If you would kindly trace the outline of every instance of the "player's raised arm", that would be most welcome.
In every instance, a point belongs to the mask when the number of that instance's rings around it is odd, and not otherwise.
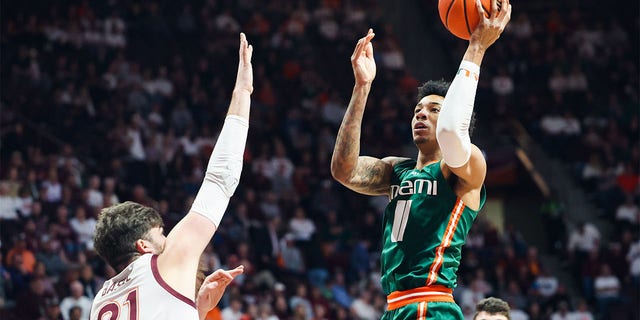
[[[219,226],[230,199],[238,184],[242,168],[242,162],[248,129],[248,124],[250,108],[250,96],[253,90],[253,77],[251,60],[253,48],[248,43],[244,34],[240,34],[239,59],[237,77],[226,119],[208,164],[204,180],[189,212],[173,229],[168,235],[163,253],[158,257],[158,269],[164,280],[174,289],[187,297],[193,298],[195,293],[195,277],[200,256],[216,230]]]
[[[492,5],[490,17],[485,17],[481,2],[477,0],[476,5],[480,17],[480,21],[470,38],[468,47],[454,79],[444,99],[442,110],[439,116],[436,132],[438,141],[446,166],[465,183],[472,188],[479,187],[484,181],[486,174],[486,162],[480,150],[475,145],[471,144],[469,133],[469,127],[473,111],[475,97],[480,71],[480,65],[487,49],[497,40],[509,21],[511,12],[511,6],[508,0],[502,0],[502,10],[498,10],[496,0],[492,1]]]
[[[375,35],[370,28],[367,35],[358,41],[351,57],[351,62],[354,74],[355,80],[352,96],[339,130],[331,162],[331,171],[334,178],[347,187],[357,192],[372,195],[381,195],[388,192],[390,172],[392,168],[388,159],[381,160],[374,157],[360,156],[360,147],[361,125],[367,98],[376,74],[376,66],[373,54],[373,47],[371,41]]]

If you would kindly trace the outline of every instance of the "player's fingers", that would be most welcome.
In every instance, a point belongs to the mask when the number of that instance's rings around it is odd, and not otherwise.
[[[244,271],[244,266],[240,265],[242,266],[239,266],[234,269],[229,271],[228,273],[234,278],[243,273]]]
[[[373,44],[370,42],[369,42],[366,47],[365,50],[365,54],[367,58],[373,58]]]
[[[246,63],[250,63],[252,58],[253,48],[253,46],[252,45],[248,45],[248,46],[245,53],[245,61]]]
[[[363,46],[364,38],[360,38],[357,43],[353,53],[351,57],[351,60],[355,60],[360,54],[362,51]]]
[[[241,57],[242,57],[246,47],[246,37],[244,33],[240,33],[240,43],[239,50]]]
[[[498,6],[498,1],[501,1],[499,0],[491,0],[491,16],[493,17],[497,17],[499,15]]]
[[[485,16],[486,11],[484,8],[482,3],[481,0],[476,0],[476,7],[478,14],[480,21],[479,19],[479,24],[485,24],[488,19],[486,14]]]
[[[510,21],[512,9],[512,6],[509,0],[503,0],[502,5],[502,10],[504,13],[504,17],[505,17],[503,21],[507,21],[506,22]]]

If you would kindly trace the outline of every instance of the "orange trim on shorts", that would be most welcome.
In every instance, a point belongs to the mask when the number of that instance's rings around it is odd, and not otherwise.
[[[452,294],[453,290],[443,286],[426,286],[403,291],[397,291],[393,292],[387,296],[387,310],[393,310],[407,305],[412,303],[421,302],[454,302],[453,296]],[[424,313],[426,316],[426,303],[425,305]]]

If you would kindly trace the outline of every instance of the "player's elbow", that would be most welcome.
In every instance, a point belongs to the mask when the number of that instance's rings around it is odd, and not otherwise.
[[[454,167],[460,167],[467,163],[471,154],[471,145],[469,135],[459,131],[453,130],[437,130],[436,135],[437,140],[444,159],[449,166]]]
[[[331,174],[334,179],[344,185],[348,182],[348,178],[349,176],[345,170],[337,163],[333,161],[331,163]]]

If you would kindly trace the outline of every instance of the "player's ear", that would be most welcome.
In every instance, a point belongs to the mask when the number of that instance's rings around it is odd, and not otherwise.
[[[150,242],[146,240],[140,239],[138,239],[135,244],[137,252],[138,252],[141,254],[149,253],[153,253],[153,247],[152,247]]]

